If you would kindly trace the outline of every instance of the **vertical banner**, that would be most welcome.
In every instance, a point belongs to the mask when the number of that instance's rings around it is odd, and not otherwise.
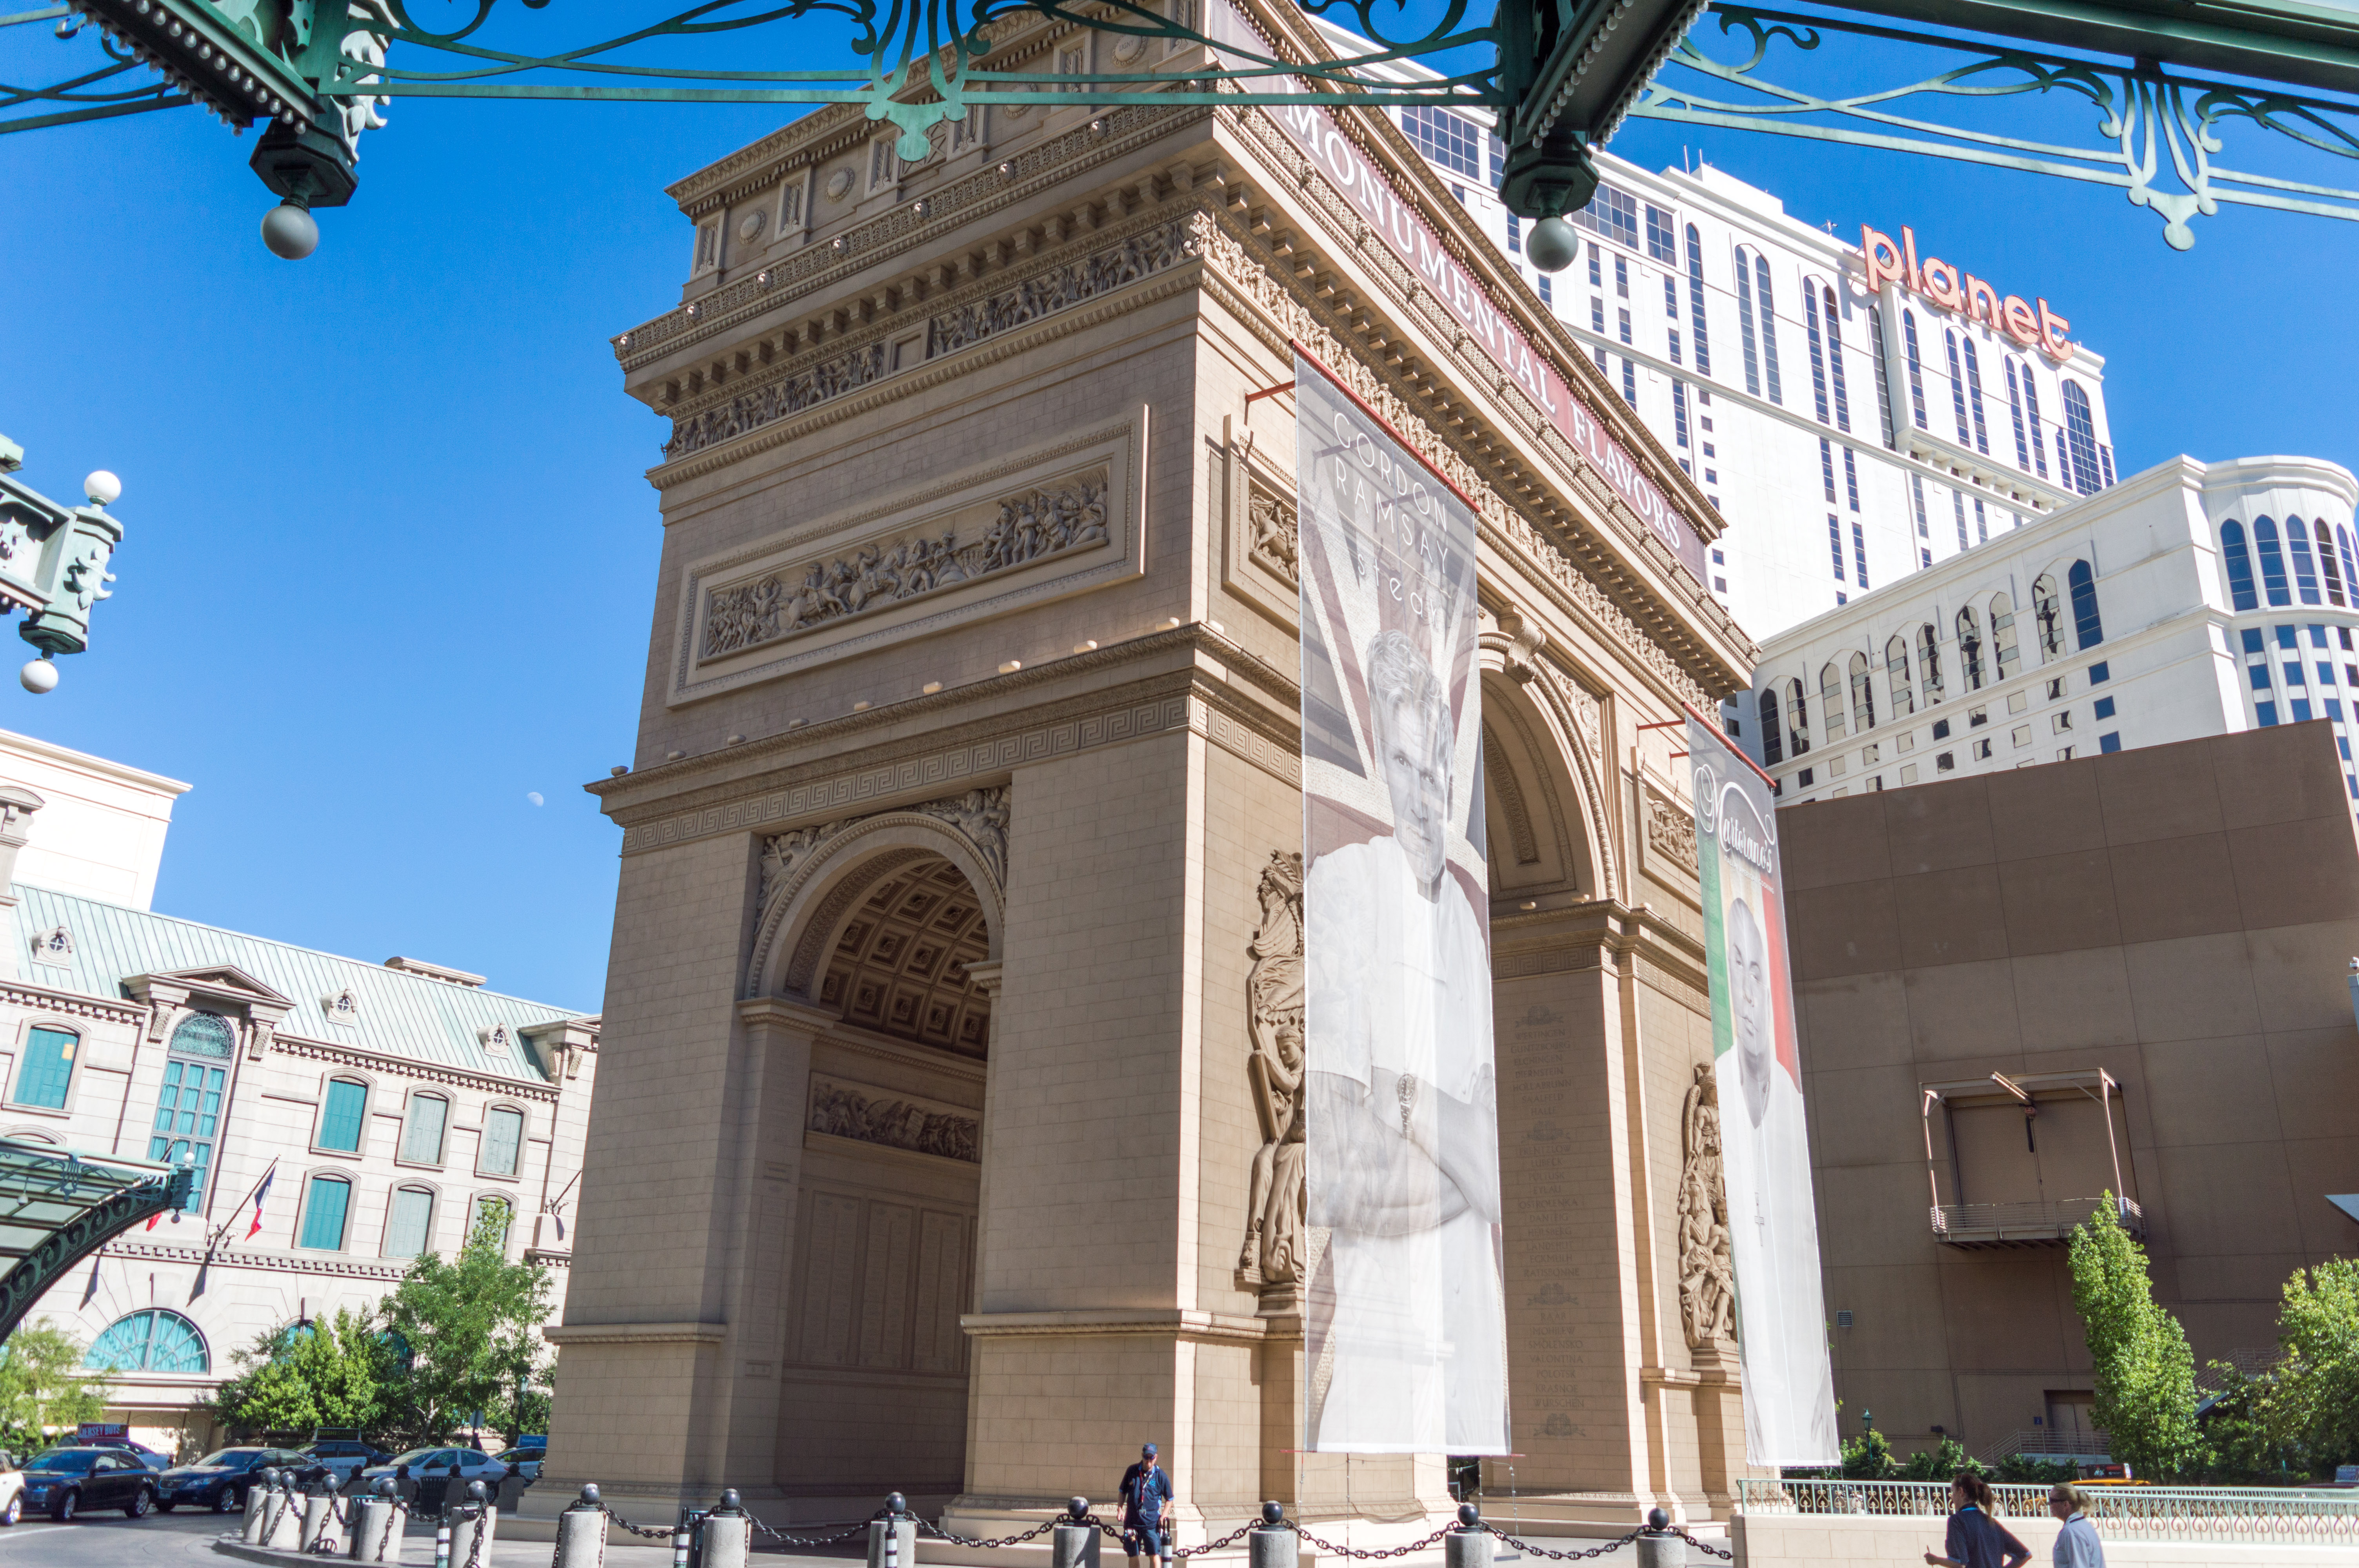
[[[1297,466],[1303,692],[1308,1221],[1319,1250],[1307,1293],[1306,1446],[1325,1453],[1503,1454],[1509,1451],[1498,1162],[1481,766],[1474,519],[1471,506],[1325,372],[1297,351]]]
[[[1757,1465],[1832,1465],[1840,1461],[1790,978],[1774,801],[1769,781],[1725,741],[1718,727],[1689,711],[1686,731],[1695,812],[1731,1248],[1737,1288],[1747,1460]]]

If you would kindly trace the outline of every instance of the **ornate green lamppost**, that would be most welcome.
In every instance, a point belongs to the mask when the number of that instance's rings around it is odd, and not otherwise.
[[[112,596],[105,586],[115,579],[107,568],[124,534],[123,524],[105,510],[121,493],[121,482],[114,473],[100,469],[82,481],[87,504],[71,507],[46,497],[15,476],[23,465],[23,448],[0,435],[0,612],[23,611],[18,634],[40,652],[19,674],[23,687],[38,696],[54,688],[60,677],[52,656],[87,651],[91,613],[96,602]]]

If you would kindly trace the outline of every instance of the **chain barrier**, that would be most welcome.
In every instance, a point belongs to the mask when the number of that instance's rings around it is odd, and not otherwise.
[[[1544,1559],[1559,1561],[1573,1561],[1603,1556],[1631,1543],[1647,1532],[1642,1530],[1635,1530],[1622,1537],[1590,1549],[1560,1551],[1541,1548],[1487,1524],[1482,1526],[1497,1539],[1516,1548],[1518,1552]]]
[[[755,1530],[778,1543],[792,1546],[821,1546],[838,1544],[865,1536],[869,1521],[860,1521],[836,1536],[799,1537],[785,1534],[770,1527],[758,1517],[749,1512],[746,1516]],[[881,1519],[885,1516],[880,1512],[875,1518]]]
[[[1338,1555],[1359,1560],[1395,1559],[1429,1549],[1443,1541],[1452,1530],[1448,1526],[1418,1541],[1389,1549],[1353,1549],[1329,1542],[1305,1530],[1292,1520],[1286,1520],[1283,1527],[1292,1529],[1300,1539],[1323,1551]]]
[[[1068,1515],[1057,1516],[1030,1530],[1014,1537],[994,1540],[962,1537],[943,1530],[940,1526],[916,1515],[905,1515],[922,1531],[951,1543],[970,1548],[994,1548],[1020,1543],[1037,1539],[1060,1524],[1073,1523],[1096,1526],[1102,1530],[1107,1528],[1093,1516],[1080,1520],[1073,1519]]]
[[[1734,1556],[1733,1549],[1723,1550],[1701,1541],[1684,1530],[1670,1531],[1690,1545],[1711,1556],[1733,1562]]]

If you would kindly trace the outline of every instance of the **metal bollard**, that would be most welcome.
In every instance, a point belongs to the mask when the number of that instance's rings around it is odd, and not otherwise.
[[[1483,1524],[1478,1508],[1470,1502],[1462,1505],[1458,1511],[1459,1527],[1444,1537],[1445,1568],[1492,1568],[1496,1540]]]
[[[1161,1519],[1164,1528],[1159,1534],[1160,1548],[1159,1554],[1159,1568],[1174,1568],[1175,1555],[1175,1547],[1172,1536],[1172,1521],[1168,1513]]]
[[[496,1534],[497,1510],[489,1501],[490,1490],[482,1480],[469,1482],[467,1488],[468,1504],[446,1511],[451,1568],[486,1568]]]
[[[244,1543],[259,1546],[267,1529],[272,1486],[277,1474],[276,1469],[266,1469],[255,1478],[257,1484],[249,1485],[245,1491],[245,1513],[243,1532]]]
[[[333,1552],[335,1519],[332,1510],[335,1499],[332,1492],[316,1491],[303,1498],[300,1541],[300,1549],[307,1552],[325,1553]],[[321,1543],[324,1536],[330,1543],[323,1547]]]
[[[351,1558],[356,1562],[374,1564],[400,1563],[407,1512],[397,1498],[390,1476],[374,1482],[371,1495],[359,1500],[351,1530]]]
[[[886,1501],[886,1518],[869,1521],[867,1561],[870,1568],[915,1568],[917,1528],[915,1519],[908,1514],[906,1498],[896,1491]]]
[[[447,1514],[438,1522],[435,1545],[434,1568],[451,1568],[451,1526]]]
[[[607,1532],[607,1521],[596,1485],[592,1484],[583,1486],[579,1499],[559,1517],[558,1527],[558,1546],[553,1568],[602,1568]]]
[[[1299,1562],[1299,1545],[1294,1531],[1286,1525],[1282,1504],[1273,1500],[1263,1505],[1263,1524],[1249,1533],[1249,1568],[1297,1568]]]
[[[1647,1529],[1636,1540],[1638,1568],[1686,1568],[1687,1544],[1679,1535],[1670,1533],[1670,1519],[1664,1509],[1657,1508],[1649,1510]]]
[[[274,1490],[274,1505],[261,1544],[266,1548],[288,1551],[299,1551],[301,1543],[302,1518],[302,1500],[291,1474],[282,1474],[280,1483]]]
[[[752,1521],[743,1509],[740,1494],[733,1488],[723,1490],[715,1508],[702,1515],[699,1522],[694,1568],[746,1568],[751,1547]]]
[[[1101,1532],[1095,1525],[1083,1522],[1089,1519],[1090,1504],[1085,1498],[1074,1497],[1069,1500],[1066,1519],[1056,1525],[1051,1531],[1051,1568],[1099,1568],[1102,1541]]]

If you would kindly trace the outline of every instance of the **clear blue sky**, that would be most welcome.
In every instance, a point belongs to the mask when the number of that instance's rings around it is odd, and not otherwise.
[[[496,989],[582,1009],[602,1005],[618,836],[578,786],[631,757],[659,535],[655,495],[643,480],[664,428],[623,393],[606,338],[676,302],[690,236],[660,187],[773,128],[784,115],[751,108],[505,107],[404,100],[364,143],[353,205],[322,214],[319,254],[289,265],[263,251],[256,226],[272,200],[245,166],[255,144],[188,110],[0,138],[0,186],[8,191],[6,372],[0,429],[28,449],[27,480],[67,500],[92,467],[119,472],[128,535],[90,654],[63,661],[60,688],[36,699],[0,673],[0,725],[188,780],[156,901],[162,911],[369,959],[402,953],[485,973]],[[2192,253],[2167,251],[2156,219],[2103,189],[1946,164],[1633,122],[1614,150],[1661,166],[1690,146],[1840,232],[1912,222],[1924,244],[2014,293],[2044,294],[2109,361],[2107,388],[2123,472],[2184,450],[2209,459],[2281,451],[2354,462],[2354,319],[2345,297],[2359,235],[2346,223],[2234,211],[2199,222]]]

